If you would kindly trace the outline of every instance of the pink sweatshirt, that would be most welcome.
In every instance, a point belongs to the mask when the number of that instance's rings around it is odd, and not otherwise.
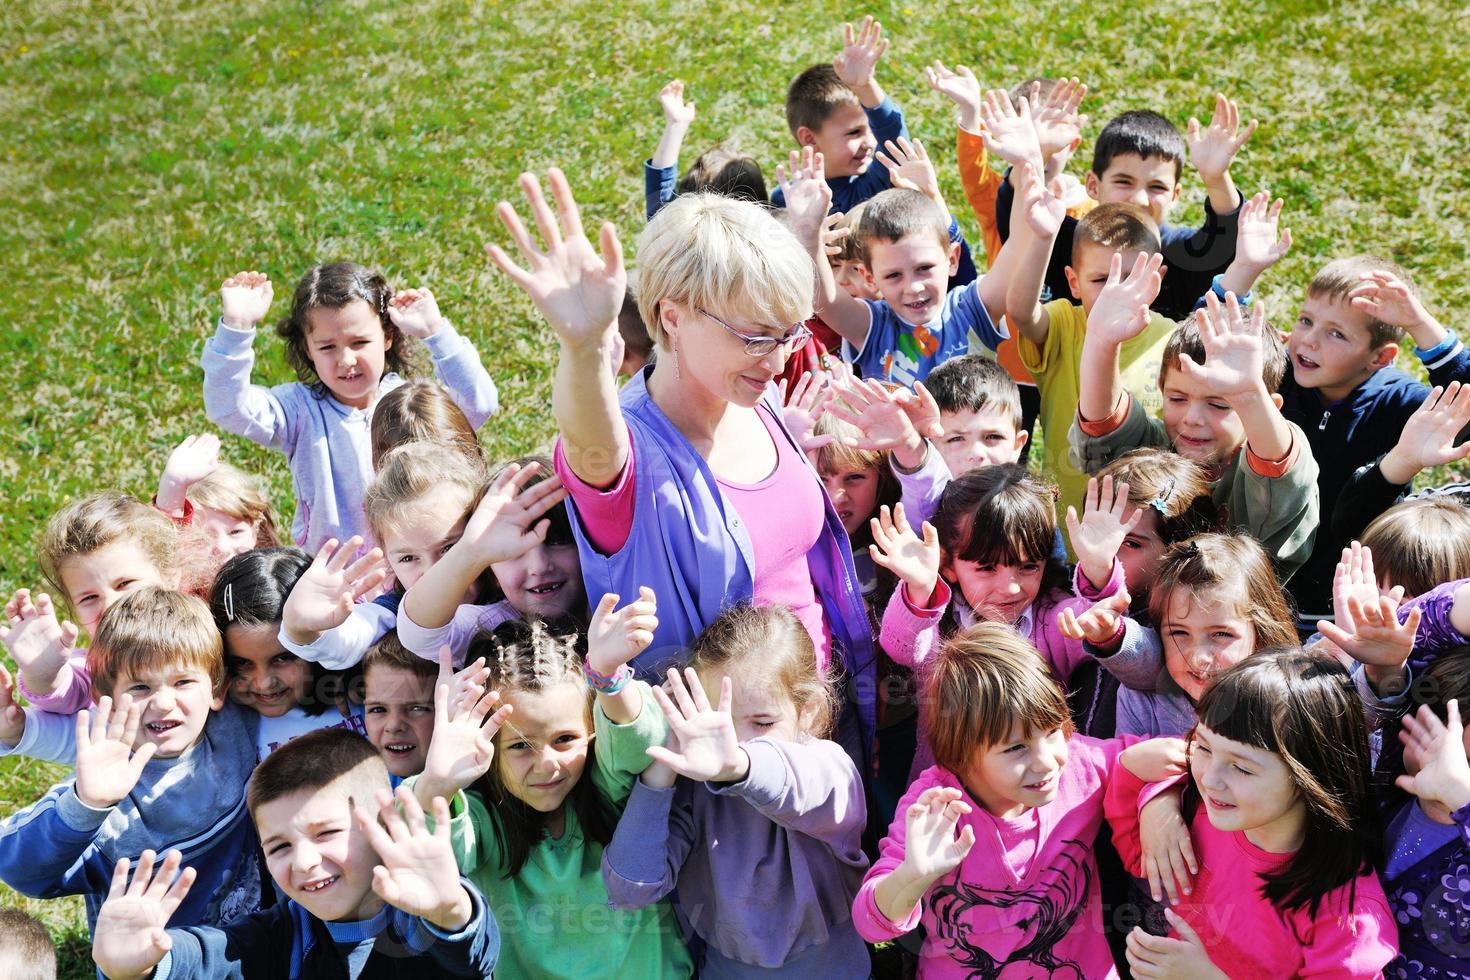
[[[1013,978],[1049,977],[1055,974],[1093,978],[1118,976],[1105,935],[1093,844],[1103,819],[1104,793],[1121,751],[1137,739],[1096,740],[1080,735],[1070,738],[1068,759],[1061,773],[1057,798],[1010,821],[993,816],[971,796],[955,773],[937,766],[924,771],[900,801],[888,836],[881,841],[879,858],[867,873],[853,905],[853,922],[868,942],[888,941],[923,924],[927,934],[920,952],[919,977],[928,980],[990,976]],[[905,811],[926,790],[934,786],[958,788],[973,811],[959,822],[972,827],[977,841],[958,868],[936,881],[910,917],[898,923],[879,912],[874,897],[878,881],[900,865],[905,852]]]
[[[1201,805],[1191,823],[1191,836],[1200,871],[1191,891],[1175,908],[1199,934],[1214,965],[1235,980],[1293,977],[1377,978],[1398,952],[1397,929],[1378,876],[1370,871],[1322,898],[1315,917],[1305,908],[1283,913],[1261,895],[1261,873],[1279,868],[1289,856],[1265,851],[1252,844],[1243,832],[1217,831]],[[1152,798],[1163,784],[1145,784],[1122,768],[1107,793],[1107,816],[1113,829],[1113,841],[1129,873],[1142,875],[1138,814],[1140,802]]]

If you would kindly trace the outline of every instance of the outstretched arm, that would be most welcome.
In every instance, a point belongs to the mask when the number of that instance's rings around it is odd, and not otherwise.
[[[516,264],[498,244],[486,246],[493,263],[527,293],[554,331],[560,347],[553,383],[552,406],[562,438],[562,451],[572,472],[585,483],[598,488],[610,486],[621,473],[629,457],[629,433],[618,406],[616,380],[606,366],[617,335],[616,321],[627,289],[621,246],[610,221],[600,229],[600,256],[584,233],[580,211],[563,173],[554,167],[548,174],[557,214],[548,206],[537,178],[524,173],[519,180],[546,247],[537,248],[513,206],[503,200],[496,209],[527,266]]]
[[[1007,323],[1012,331],[1040,346],[1045,344],[1049,329],[1049,318],[1041,298],[1052,251],[1066,213],[1059,187],[1049,188],[1043,184],[1038,166],[1033,161],[1021,164],[1021,189],[1012,224],[1010,240],[1004,245],[992,268],[992,276],[997,270],[1006,274],[999,280],[1004,286],[1003,302]]]
[[[808,147],[801,153],[791,152],[789,177],[785,166],[777,165],[777,177],[794,232],[807,249],[816,269],[814,304],[816,314],[854,348],[860,351],[867,339],[872,317],[867,304],[850,296],[836,285],[821,239],[821,226],[831,202],[831,188],[825,180],[823,155]]]
[[[1086,333],[1080,358],[1078,414],[1082,420],[1099,421],[1109,418],[1117,411],[1125,392],[1120,369],[1119,352],[1123,343],[1145,331],[1151,319],[1149,307],[1160,290],[1162,256],[1157,253],[1150,255],[1140,253],[1126,279],[1122,275],[1121,254],[1112,255],[1108,279],[1089,313]]]
[[[1207,306],[1196,313],[1202,345],[1205,350],[1205,364],[1199,365],[1186,355],[1180,355],[1180,366],[1186,378],[1226,400],[1240,417],[1249,450],[1262,460],[1277,461],[1284,460],[1292,450],[1293,439],[1290,427],[1267,390],[1263,376],[1263,331],[1269,329],[1264,302],[1256,302],[1248,319],[1232,293],[1223,305],[1212,292],[1207,297]]]

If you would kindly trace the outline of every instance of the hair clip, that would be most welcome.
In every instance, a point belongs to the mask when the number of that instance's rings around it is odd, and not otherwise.
[[[1198,557],[1200,550],[1197,543],[1194,539],[1190,539],[1181,550],[1182,556],[1190,559]]]
[[[223,594],[223,601],[227,620],[233,622],[235,618],[232,589],[234,584],[230,583],[225,586]]]
[[[1159,493],[1149,504],[1162,515],[1166,515],[1166,507],[1176,488],[1177,480],[1173,477],[1169,477],[1164,484]]]

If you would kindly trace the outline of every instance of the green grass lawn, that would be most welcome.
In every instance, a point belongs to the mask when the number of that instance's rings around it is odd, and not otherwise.
[[[655,94],[668,77],[682,77],[699,109],[685,157],[726,138],[774,168],[789,144],[782,109],[785,86],[800,67],[832,57],[840,20],[875,12],[894,40],[879,77],[940,164],[946,193],[970,233],[954,165],[952,112],[923,82],[922,65],[936,58],[970,65],[984,84],[1005,86],[1032,74],[1077,74],[1090,84],[1088,141],[1109,116],[1128,107],[1156,107],[1182,124],[1223,88],[1264,123],[1233,171],[1246,191],[1267,187],[1284,197],[1297,248],[1261,287],[1278,324],[1287,324],[1311,272],[1326,259],[1363,250],[1387,254],[1409,268],[1440,319],[1466,333],[1470,174],[1457,157],[1470,142],[1462,101],[1468,12],[1436,2],[1269,2],[878,4],[864,9],[818,1],[779,9],[756,3],[622,2],[533,3],[132,0],[19,0],[0,13],[0,279],[9,291],[0,367],[18,391],[3,400],[4,443],[0,443],[0,592],[37,583],[32,544],[46,517],[63,502],[96,488],[116,485],[147,497],[169,448],[187,433],[205,431],[198,355],[218,313],[217,284],[232,271],[255,267],[272,275],[280,315],[297,278],[316,262],[346,257],[381,267],[395,284],[431,286],[445,312],[482,349],[505,406],[484,432],[491,456],[516,454],[547,443],[552,339],[519,293],[489,268],[481,246],[502,236],[492,211],[522,170],[563,166],[591,220],[614,219],[627,244],[642,224],[641,169],[662,128]],[[52,926],[66,956],[64,975],[86,975],[85,931],[78,902],[27,904]],[[0,814],[27,803],[60,773],[49,766],[0,763]],[[266,476],[289,517],[285,459],[228,437],[228,459]],[[259,381],[289,379],[278,341],[262,337]],[[1193,179],[1179,220],[1197,220],[1204,195]]]

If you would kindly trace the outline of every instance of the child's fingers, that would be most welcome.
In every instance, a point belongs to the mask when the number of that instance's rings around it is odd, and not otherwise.
[[[170,849],[165,855],[156,875],[144,890],[144,897],[157,901],[162,899],[172,885],[182,860],[182,854],[176,849]]]
[[[711,706],[702,683],[696,671],[691,667],[686,667],[684,673],[688,694],[691,699],[695,711],[700,712],[709,711]]]
[[[387,903],[391,905],[396,903],[400,896],[398,887],[384,865],[376,865],[373,870],[373,877],[372,886],[374,891]]]
[[[129,897],[140,897],[145,894],[150,883],[156,856],[155,850],[147,849],[140,854],[135,872],[126,892]]]
[[[688,702],[687,693],[682,691],[683,685],[676,668],[670,668],[665,685],[651,687],[652,695],[666,718],[671,728],[678,728],[687,718],[683,705]],[[669,696],[669,691],[678,692],[681,696],[681,702],[676,704],[674,699]],[[692,714],[692,702],[690,708]]]
[[[594,612],[592,619],[593,623],[598,623],[611,617],[620,597],[615,593],[607,593],[602,596]]]
[[[127,883],[130,860],[124,857],[119,859],[115,864],[113,873],[107,896],[108,900],[122,897],[127,889]]]

